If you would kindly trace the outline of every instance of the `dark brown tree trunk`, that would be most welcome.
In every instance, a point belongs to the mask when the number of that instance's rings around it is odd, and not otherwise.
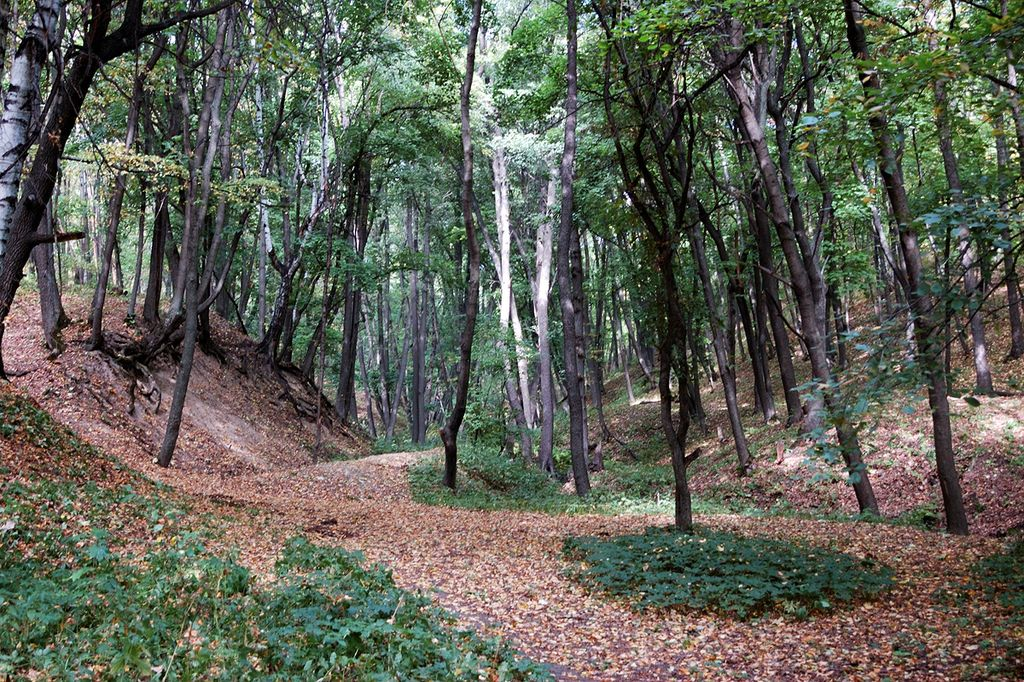
[[[770,326],[787,408],[787,424],[792,425],[798,423],[802,418],[802,409],[795,372],[791,347],[779,293],[776,270],[772,253],[772,244],[768,217],[760,201],[755,198],[752,204],[752,226],[758,249],[758,267],[760,271],[761,293],[766,302],[766,313]]]
[[[1008,357],[1014,359],[1024,357],[1024,325],[1022,321],[1020,284],[1016,269],[1016,255],[1008,223],[1002,233],[1004,242],[1002,263],[1007,294],[1007,304],[1011,333],[1011,346]],[[1002,112],[998,111],[992,115],[999,183],[1002,188],[1009,178],[1010,151],[1006,136],[1005,119]],[[1006,189],[1001,189],[999,193],[1000,209],[1006,217],[1010,210]],[[999,95],[999,87],[993,84],[994,94]]]
[[[465,320],[460,342],[460,357],[455,402],[447,423],[440,431],[445,453],[443,484],[454,491],[456,485],[458,446],[458,436],[465,414],[467,404],[472,358],[472,348],[479,302],[480,282],[480,250],[474,223],[473,208],[473,148],[470,121],[470,100],[480,23],[482,0],[474,0],[468,41],[465,73],[460,95],[461,138],[463,152],[461,186],[462,193],[461,204],[469,260],[465,303]]]
[[[410,332],[413,338],[412,345],[412,390],[410,396],[410,439],[417,444],[424,443],[426,436],[426,363],[425,358],[426,336],[421,304],[423,297],[420,290],[420,272],[414,269],[410,274],[409,296]],[[421,229],[421,221],[418,221],[413,198],[409,197],[407,201],[407,214],[406,225],[407,247],[414,253],[420,253],[420,235],[426,231]],[[424,236],[424,242],[430,237]]]
[[[753,97],[738,64],[727,68],[724,53],[716,53],[716,60],[729,76],[728,90],[739,111],[739,124],[745,138],[752,149],[768,200],[769,215],[774,225],[790,271],[792,288],[799,313],[802,333],[814,378],[822,388],[809,398],[803,425],[805,433],[816,433],[823,428],[826,404],[835,400],[830,387],[832,377],[826,351],[824,333],[824,290],[819,266],[805,233],[791,222],[791,218],[802,215],[794,192],[787,197],[779,180],[779,171],[770,154],[763,128],[755,110]],[[878,507],[862,456],[856,432],[848,428],[836,428],[847,469],[852,473],[853,485],[861,510],[877,513]],[[730,20],[725,25],[725,50],[743,49],[743,29],[737,22]]]
[[[33,262],[36,273],[39,295],[41,324],[46,345],[53,351],[58,352],[63,348],[59,333],[70,322],[63,308],[54,265],[54,256],[55,244],[45,243],[36,247],[32,253]],[[57,202],[55,196],[40,224],[39,232],[42,237],[56,234],[56,222],[52,205]]]
[[[917,234],[908,202],[899,159],[895,153],[887,119],[882,109],[873,108],[868,111],[868,120],[878,149],[879,167],[891,208],[898,225],[902,253],[909,285],[908,292],[914,316],[914,326],[918,355],[929,382],[928,394],[932,417],[937,469],[944,502],[947,530],[953,534],[964,535],[968,534],[968,524],[954,455],[950,422],[946,378],[941,365],[941,332],[932,319],[934,313],[932,301],[922,288],[923,269]],[[854,59],[862,64],[868,62],[869,54],[863,23],[864,10],[858,0],[843,0],[848,40]],[[867,98],[875,98],[880,91],[880,80],[877,70],[863,70],[858,74]]]
[[[556,268],[563,329],[563,354],[569,415],[570,446],[573,478],[577,494],[583,496],[589,493],[590,487],[586,445],[586,415],[584,401],[584,378],[580,369],[585,354],[584,339],[580,338],[579,317],[582,313],[576,296],[573,267],[573,249],[579,250],[579,235],[573,220],[573,177],[576,148],[577,80],[576,58],[577,48],[576,38],[577,22],[575,0],[567,0],[566,8],[568,20],[566,77],[567,81],[566,112],[563,151],[560,170],[561,190],[561,209]]]
[[[716,297],[711,280],[702,236],[695,225],[689,228],[690,243],[696,265],[704,300],[708,313],[708,320],[712,337],[712,341],[721,378],[731,428],[733,435],[740,471],[745,473],[751,467],[749,448],[742,424],[736,392],[735,375],[728,356],[722,323],[718,316]]]
[[[169,197],[166,191],[157,192],[155,199],[154,231],[150,249],[150,253],[147,285],[143,308],[143,318],[149,325],[155,325],[159,320],[160,301],[162,292],[164,257],[165,247],[170,228],[170,220],[168,206]]]
[[[354,418],[356,410],[355,395],[355,376],[358,347],[359,327],[362,305],[362,291],[356,278],[350,274],[346,278],[343,315],[344,330],[339,365],[339,380],[336,395],[335,410],[342,423],[347,424]],[[350,245],[359,258],[363,257],[369,233],[369,215],[372,165],[369,157],[362,156],[353,164],[350,191],[354,195],[350,200],[353,212],[349,230]]]

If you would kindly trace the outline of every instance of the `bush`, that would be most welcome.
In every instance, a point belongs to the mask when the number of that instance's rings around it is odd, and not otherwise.
[[[843,554],[774,540],[747,538],[729,533],[704,530],[692,535],[661,528],[651,528],[641,535],[622,536],[610,539],[587,537],[566,539],[564,546],[564,555],[574,563],[572,571],[586,585],[626,599],[638,608],[667,608],[719,612],[745,620],[770,610],[805,618],[810,612],[831,609],[835,604],[873,596],[892,586],[891,572],[888,568]]]

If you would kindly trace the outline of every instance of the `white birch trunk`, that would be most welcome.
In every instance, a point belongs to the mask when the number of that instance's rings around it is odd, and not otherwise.
[[[15,55],[11,70],[10,85],[4,96],[3,111],[0,121],[0,259],[5,254],[12,215],[17,201],[23,164],[30,142],[29,136],[35,103],[39,97],[39,80],[42,67],[49,53],[55,46],[61,6],[59,0],[37,0],[34,13]]]

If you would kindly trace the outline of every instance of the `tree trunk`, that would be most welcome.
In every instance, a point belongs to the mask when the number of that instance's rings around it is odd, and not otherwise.
[[[147,285],[143,308],[143,318],[149,325],[154,325],[158,322],[163,281],[163,265],[166,243],[171,228],[168,205],[169,197],[166,191],[156,193],[154,215],[154,232],[151,244]]]
[[[802,418],[802,409],[793,362],[793,357],[778,288],[777,276],[772,253],[772,244],[768,217],[761,203],[756,198],[752,203],[752,226],[758,249],[758,265],[761,275],[761,293],[767,304],[766,309],[787,406],[787,425],[797,424]]]
[[[499,333],[505,379],[504,383],[506,395],[518,432],[522,457],[527,462],[532,461],[533,453],[532,440],[525,410],[523,397],[528,400],[528,393],[524,396],[519,385],[517,371],[513,371],[512,358],[515,354],[518,363],[518,347],[513,338],[510,344],[510,324],[514,302],[512,296],[510,205],[509,200],[509,184],[504,150],[499,139],[494,146],[492,159],[495,211],[498,235],[498,260],[497,264],[500,300],[499,305]]]
[[[127,315],[128,320],[135,321],[138,297],[141,287],[141,282],[144,248],[146,217],[146,188],[147,184],[145,180],[140,180],[140,187],[139,211],[135,262],[133,270],[132,289],[130,294]]]
[[[816,434],[823,428],[826,403],[835,400],[830,386],[832,378],[825,347],[824,330],[824,304],[815,292],[821,289],[821,273],[817,270],[818,262],[808,250],[806,235],[798,233],[791,221],[791,207],[794,215],[799,213],[799,205],[791,206],[780,183],[778,169],[771,157],[764,132],[754,107],[754,100],[738,65],[725,69],[729,80],[728,90],[739,111],[739,124],[745,138],[752,148],[768,200],[769,215],[774,224],[790,271],[792,287],[800,317],[801,329],[811,366],[813,376],[819,387],[809,399],[803,426],[805,433]],[[853,486],[862,511],[877,512],[877,503],[863,462],[856,432],[845,428],[837,429],[844,459],[854,481]],[[743,30],[734,20],[726,26],[728,49],[742,48]],[[717,62],[724,65],[725,56],[718,53]]]
[[[580,370],[581,361],[585,356],[584,339],[579,338],[578,317],[581,313],[577,308],[572,268],[572,249],[579,250],[579,235],[573,220],[573,178],[576,147],[577,87],[577,44],[576,39],[577,21],[575,0],[567,0],[566,7],[568,21],[566,78],[567,82],[566,111],[563,151],[560,170],[561,196],[561,208],[557,260],[557,272],[562,319],[564,356],[573,480],[577,494],[583,496],[589,494],[590,488],[586,446],[586,415],[584,401],[584,378]]]
[[[94,350],[103,347],[103,315],[112,262],[116,245],[123,203],[128,181],[128,173],[122,172],[115,177],[113,193],[109,202],[107,231],[90,313],[91,331],[87,347]],[[143,71],[136,76],[126,121],[125,150],[131,150],[135,142],[143,93],[146,77],[159,59],[163,51],[158,45],[154,50]]]
[[[541,429],[538,457],[538,465],[541,470],[549,474],[554,474],[553,451],[553,440],[555,407],[549,325],[549,310],[552,251],[553,208],[555,203],[556,179],[552,173],[546,184],[544,217],[538,223],[536,242],[536,291],[534,295],[534,302],[538,339],[538,363]]]
[[[965,293],[968,301],[969,323],[973,343],[972,347],[977,391],[982,394],[990,395],[994,392],[992,376],[988,361],[984,322],[981,308],[984,291],[980,290],[977,269],[977,255],[967,222],[963,221],[956,231],[959,237],[960,258],[963,271]],[[943,161],[943,167],[953,204],[963,206],[964,199],[958,161],[953,147],[952,130],[948,109],[947,78],[939,76],[932,84],[935,106],[936,126],[939,146]],[[927,7],[925,14],[929,29],[929,48],[938,55],[937,18],[933,9]]]
[[[726,342],[718,312],[715,295],[709,272],[702,236],[698,233],[696,225],[692,225],[689,230],[690,242],[699,277],[705,303],[708,313],[708,320],[711,331],[713,345],[720,374],[731,428],[741,473],[745,473],[751,467],[749,448],[743,428],[737,399],[735,375],[727,354]]]
[[[968,526],[959,479],[956,471],[950,422],[946,378],[941,366],[941,334],[932,319],[932,302],[922,288],[923,265],[903,179],[901,164],[894,149],[887,118],[882,109],[874,108],[868,111],[868,119],[878,151],[879,167],[892,211],[898,225],[901,248],[909,285],[908,293],[915,318],[915,335],[919,357],[929,382],[928,393],[932,416],[936,462],[946,515],[947,530],[953,534],[967,535]],[[869,54],[863,23],[864,10],[858,0],[843,0],[848,40],[853,57],[859,63],[868,62]],[[880,90],[880,79],[877,70],[863,70],[858,74],[867,99],[873,98]]]
[[[360,315],[362,304],[362,292],[357,279],[350,273],[346,278],[343,320],[344,327],[341,354],[339,362],[339,381],[336,394],[335,407],[336,413],[343,424],[347,424],[355,415],[356,410],[355,397],[355,370],[357,357]],[[369,218],[371,167],[370,159],[364,156],[359,156],[352,170],[353,176],[350,189],[355,193],[353,215],[349,232],[350,243],[357,257],[362,259],[369,234]]]
[[[1002,233],[1005,244],[1002,249],[1004,276],[1006,287],[1008,313],[1011,331],[1011,346],[1008,357],[1014,359],[1024,357],[1024,325],[1022,321],[1020,284],[1016,269],[1016,256],[1008,223]],[[1004,114],[1000,111],[993,115],[993,135],[995,139],[997,164],[1000,187],[1004,186],[1009,177],[1010,153],[1006,137]],[[1005,189],[999,192],[1000,209],[1007,224],[1010,208]],[[999,91],[998,86],[993,86],[997,95]]]
[[[444,445],[445,459],[443,484],[454,491],[456,484],[458,447],[457,438],[466,412],[472,357],[472,348],[479,302],[480,282],[480,250],[474,225],[473,206],[473,151],[470,121],[470,97],[473,80],[477,41],[479,35],[482,0],[474,0],[468,41],[465,73],[460,95],[461,138],[463,155],[461,185],[462,194],[461,205],[469,259],[465,304],[465,322],[460,341],[460,357],[455,402],[448,421],[441,430],[440,435]]]
[[[45,343],[51,351],[58,352],[64,347],[58,333],[70,322],[63,308],[54,266],[54,244],[44,243],[34,248],[32,255],[39,291],[41,324]],[[54,215],[54,207],[57,198],[54,197],[47,209],[39,230],[41,235],[52,235],[56,233],[56,219]]]
[[[56,46],[61,6],[60,0],[36,0],[34,11],[11,65],[10,82],[4,96],[2,117],[0,117],[0,260],[5,256],[12,218],[16,208],[24,162],[32,142],[28,137],[37,107],[40,74],[49,54]]]
[[[426,364],[425,357],[426,336],[421,304],[423,297],[420,290],[419,270],[415,269],[410,272],[409,298],[410,330],[413,338],[412,357],[412,391],[410,397],[410,439],[417,444],[424,443],[426,436]],[[408,248],[414,253],[420,253],[419,241],[421,232],[413,199],[409,196],[407,203],[406,231]]]

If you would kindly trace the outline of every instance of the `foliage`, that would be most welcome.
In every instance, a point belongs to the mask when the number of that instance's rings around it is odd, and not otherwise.
[[[685,534],[661,528],[650,528],[643,534],[608,539],[591,537],[570,538],[565,542],[564,553],[573,563],[576,576],[586,585],[629,600],[638,608],[675,608],[719,612],[745,619],[767,612],[779,611],[803,618],[812,612],[832,609],[836,604],[873,597],[892,585],[891,570],[872,561],[809,546],[706,530]]]
[[[8,479],[0,488],[0,676],[19,676],[31,670],[48,678],[279,679],[546,679],[546,671],[518,656],[498,640],[485,639],[455,628],[453,620],[424,597],[398,589],[386,568],[365,564],[359,555],[342,549],[319,547],[300,537],[288,540],[276,562],[273,581],[260,583],[232,556],[223,556],[208,548],[209,529],[185,530],[186,508],[141,478],[137,485],[115,484],[88,470],[89,480],[35,476],[30,480]],[[78,472],[107,459],[53,423],[43,411],[11,392],[0,393],[4,443],[27,451],[44,447],[79,465]]]
[[[1019,625],[1024,625],[1024,540],[1018,540],[1009,545],[1005,552],[992,555],[981,561],[976,570],[977,577],[990,596],[994,596],[1009,611],[1012,621]]]
[[[970,587],[984,595],[987,602],[995,602],[1001,612],[994,617],[989,616],[989,623],[992,627],[991,638],[982,639],[979,645],[998,654],[984,664],[984,675],[992,677],[1019,678],[1024,672],[1024,575],[1024,540],[1018,539],[1007,546],[1005,550],[982,559],[975,567]],[[978,610],[987,613],[987,604]]]
[[[587,498],[581,498],[564,490],[562,480],[548,476],[533,466],[526,466],[521,460],[508,458],[496,451],[481,447],[464,445],[460,449],[460,463],[458,489],[454,493],[440,484],[440,461],[425,460],[410,468],[409,475],[411,492],[416,501],[427,504],[470,509],[538,511],[553,514],[578,514],[583,513],[616,514],[630,513],[645,514],[670,512],[673,504],[671,466],[659,464],[605,461],[606,470],[593,476],[594,488]],[[731,510],[704,500],[696,500],[693,506],[698,513],[719,513]]]

